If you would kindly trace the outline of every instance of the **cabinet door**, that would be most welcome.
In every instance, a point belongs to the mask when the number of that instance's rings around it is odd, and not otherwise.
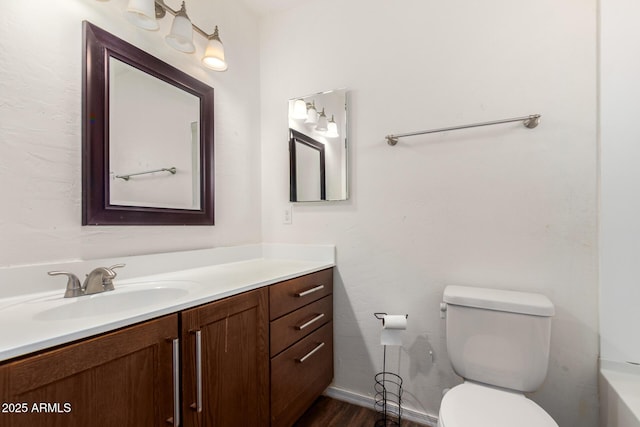
[[[269,409],[268,290],[264,288],[235,296],[182,312],[183,384],[183,409],[185,426],[216,427],[260,427],[269,425]]]
[[[173,365],[173,339],[177,338],[177,315],[171,315],[48,351],[0,366],[0,398],[4,411],[0,413],[0,425],[4,427],[46,427],[50,426],[79,427],[93,426],[100,427],[121,427],[168,426],[173,423],[174,408]]]

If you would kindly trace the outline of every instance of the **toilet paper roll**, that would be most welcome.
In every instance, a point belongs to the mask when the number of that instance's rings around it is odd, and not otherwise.
[[[405,330],[407,326],[407,315],[384,315],[382,320],[383,324],[383,329],[396,329]]]
[[[402,344],[402,333],[407,327],[407,315],[385,315],[383,318],[383,328],[381,332],[381,345],[388,345],[397,346]]]

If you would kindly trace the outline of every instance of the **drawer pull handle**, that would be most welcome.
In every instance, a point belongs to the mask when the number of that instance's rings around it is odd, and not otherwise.
[[[295,327],[296,330],[302,330],[306,328],[324,317],[325,315],[326,314],[322,313],[310,320],[301,325]]]
[[[196,402],[190,405],[190,407],[198,412],[202,412],[203,406],[203,399],[202,376],[202,334],[200,330],[196,330],[195,333],[195,352],[196,384]]]
[[[175,427],[179,427],[180,423],[180,385],[179,387],[180,379],[180,363],[179,359],[180,355],[180,346],[179,339],[177,338],[172,340],[173,368],[173,400],[174,410],[173,417],[168,419],[167,422],[171,423]]]
[[[296,297],[303,297],[310,294],[314,293],[323,289],[324,289],[324,285],[319,285],[305,291],[301,292],[295,294]]]
[[[302,363],[311,356],[322,348],[326,344],[323,342],[319,344],[316,347],[308,353],[306,355],[299,359],[297,359],[297,362]]]

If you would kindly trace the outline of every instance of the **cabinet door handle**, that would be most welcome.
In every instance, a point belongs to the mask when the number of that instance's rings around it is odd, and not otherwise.
[[[178,338],[172,340],[173,349],[173,401],[174,411],[172,423],[174,427],[179,427],[180,423],[180,359],[180,342]]]
[[[301,292],[295,294],[296,297],[303,297],[305,296],[321,290],[324,289],[324,285],[321,284],[305,291]]]
[[[202,335],[200,330],[195,331],[195,348],[196,387],[196,402],[189,406],[194,409],[198,412],[202,412],[203,406],[203,399],[202,376]]]
[[[302,363],[323,347],[324,347],[325,343],[323,342],[319,344],[312,350],[304,356],[302,358],[298,359],[297,360],[298,363]]]
[[[326,314],[322,313],[316,316],[312,319],[306,322],[301,325],[295,326],[295,329],[298,330],[302,330],[306,328],[324,317],[325,315]]]

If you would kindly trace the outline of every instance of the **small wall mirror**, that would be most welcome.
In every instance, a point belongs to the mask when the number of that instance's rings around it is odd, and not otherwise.
[[[288,117],[289,127],[290,178],[290,202],[335,201],[348,200],[347,167],[347,90],[341,89],[328,91],[289,100],[289,113]]]
[[[99,28],[85,21],[83,131],[83,225],[213,225],[213,89],[203,83]]]

